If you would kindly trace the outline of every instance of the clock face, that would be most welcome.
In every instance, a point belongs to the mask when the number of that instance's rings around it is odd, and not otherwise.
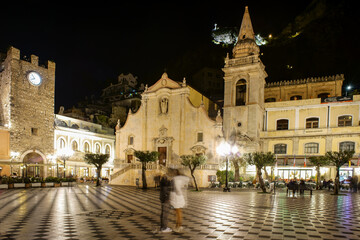
[[[29,81],[32,85],[37,86],[41,85],[42,81],[42,79],[39,73],[35,72],[29,72],[27,76],[27,77]]]

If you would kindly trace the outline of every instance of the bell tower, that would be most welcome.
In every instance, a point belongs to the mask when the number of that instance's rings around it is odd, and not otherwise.
[[[235,141],[247,147],[249,151],[254,151],[259,150],[259,143],[260,133],[263,123],[264,101],[264,93],[265,79],[267,75],[265,68],[259,57],[260,50],[255,41],[255,37],[248,9],[248,7],[245,7],[245,12],[243,16],[242,22],[237,42],[233,49],[232,57],[227,56],[225,60],[225,65],[223,69],[224,73],[224,136],[229,140]]]

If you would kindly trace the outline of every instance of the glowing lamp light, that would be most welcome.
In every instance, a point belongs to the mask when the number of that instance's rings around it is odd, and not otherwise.
[[[224,156],[229,155],[231,150],[231,146],[226,142],[222,142],[216,149],[216,151],[220,156]]]
[[[353,88],[350,86],[351,85],[347,86],[347,90],[351,90]]]
[[[63,148],[63,149],[58,150],[56,154],[58,156],[70,157],[71,156],[74,154],[74,151],[70,149]]]

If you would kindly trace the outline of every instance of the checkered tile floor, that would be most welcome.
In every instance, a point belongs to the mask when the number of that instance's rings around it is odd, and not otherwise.
[[[81,185],[72,187],[0,190],[0,239],[118,239],[294,239],[360,239],[360,193],[347,193],[343,196],[333,196],[329,191],[315,191],[311,197],[307,192],[304,196],[295,197],[288,197],[285,192],[278,191],[276,195],[268,194],[259,194],[254,190],[243,190],[235,192],[225,193],[217,191],[188,192],[188,206],[184,211],[184,231],[180,233],[159,233],[159,226],[160,205],[159,200],[159,191],[152,189],[146,191],[132,187],[118,186],[105,186],[98,188],[88,185]],[[174,226],[174,213],[171,214],[169,223],[170,227]]]

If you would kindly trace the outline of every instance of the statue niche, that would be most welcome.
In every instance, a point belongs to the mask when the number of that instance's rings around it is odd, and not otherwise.
[[[168,112],[168,102],[169,100],[165,97],[163,97],[160,102],[160,114],[167,114]]]

